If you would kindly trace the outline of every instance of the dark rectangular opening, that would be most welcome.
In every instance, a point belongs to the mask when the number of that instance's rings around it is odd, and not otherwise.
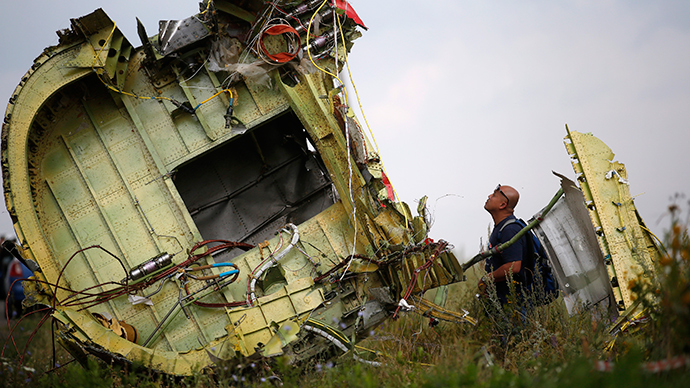
[[[273,237],[277,231],[287,223],[300,224],[324,210],[335,202],[336,198],[329,174],[318,154],[314,151],[304,127],[293,112],[288,112],[208,152],[179,168],[173,179],[179,192],[204,239],[222,239],[257,244]],[[226,260],[242,252],[238,250],[223,256],[222,260]]]

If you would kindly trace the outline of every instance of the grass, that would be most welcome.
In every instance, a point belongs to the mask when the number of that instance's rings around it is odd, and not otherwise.
[[[605,345],[611,338],[607,333],[608,323],[598,317],[606,315],[594,310],[570,318],[561,300],[533,310],[525,320],[508,311],[502,319],[486,314],[487,306],[475,298],[478,269],[467,272],[469,281],[451,286],[447,307],[459,311],[463,308],[480,321],[477,326],[443,323],[431,328],[428,319],[411,313],[382,325],[360,346],[376,351],[385,366],[375,367],[355,361],[350,353],[328,361],[318,359],[299,367],[288,365],[284,359],[218,365],[213,372],[180,379],[153,375],[146,371],[131,371],[90,358],[86,369],[75,362],[46,374],[52,367],[52,348],[49,322],[40,329],[29,345],[23,365],[31,369],[19,368],[19,354],[9,346],[0,368],[0,387],[34,386],[67,387],[159,387],[164,386],[189,387],[262,386],[307,387],[533,387],[690,387],[690,374],[687,367],[661,373],[646,373],[641,367],[642,362],[680,355],[690,355],[690,244],[688,238],[688,223],[681,220],[678,210],[672,210],[672,223],[666,236],[668,255],[658,261],[656,270],[629,285],[648,310],[652,320],[639,331],[619,336],[613,351],[604,351]],[[18,326],[16,340],[21,350],[41,317],[29,317]],[[599,372],[593,367],[597,359],[616,363],[611,372]],[[56,357],[61,366],[71,360],[71,356],[58,346]],[[0,335],[7,337],[7,326],[0,326]]]

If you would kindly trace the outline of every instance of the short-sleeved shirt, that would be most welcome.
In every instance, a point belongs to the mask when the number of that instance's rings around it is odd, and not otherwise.
[[[530,260],[526,238],[523,237],[500,253],[490,257],[485,260],[485,271],[488,273],[492,272],[500,267],[504,264],[517,261],[528,262]],[[495,247],[512,239],[523,227],[517,222],[513,222],[501,229],[509,220],[517,218],[511,215],[500,222],[495,226],[489,239],[489,248]],[[496,281],[497,294],[500,300],[505,303],[509,292],[509,287],[507,281]],[[524,277],[525,267],[523,264],[520,271],[516,274],[512,275],[514,281],[517,281],[516,290],[520,292],[521,286],[524,282]]]

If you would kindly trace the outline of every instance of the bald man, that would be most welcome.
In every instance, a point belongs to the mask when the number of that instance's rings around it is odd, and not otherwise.
[[[512,275],[512,280],[516,282],[516,289],[519,293],[525,280],[524,270],[522,263],[531,261],[531,253],[525,236],[503,251],[486,259],[485,268],[487,275],[480,280],[478,285],[483,294],[486,288],[486,277],[492,278],[496,286],[497,294],[502,303],[507,303],[509,290],[507,279]],[[484,207],[492,216],[494,223],[494,228],[489,239],[490,248],[497,246],[510,240],[523,228],[519,223],[508,221],[516,218],[513,214],[519,199],[519,193],[512,187],[499,184],[486,200]]]

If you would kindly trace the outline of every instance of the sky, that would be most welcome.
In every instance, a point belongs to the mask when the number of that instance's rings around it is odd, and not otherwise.
[[[350,2],[368,28],[355,43],[348,60],[364,113],[358,112],[359,121],[370,125],[390,179],[400,198],[416,210],[417,200],[426,194],[434,222],[429,235],[452,242],[459,256],[468,258],[476,253],[493,225],[482,205],[498,183],[515,187],[522,195],[515,214],[526,220],[547,204],[560,186],[552,170],[574,178],[570,159],[563,145],[566,124],[574,131],[593,134],[606,143],[627,168],[631,192],[641,216],[657,235],[668,227],[667,207],[676,193],[690,195],[690,169],[685,150],[690,144],[690,1],[565,0],[561,1],[469,1],[359,0]],[[159,20],[187,18],[198,11],[197,1],[149,0],[108,2],[75,0],[68,2],[26,0],[21,3],[3,2],[0,6],[0,50],[4,54],[0,66],[0,101],[7,101],[24,73],[45,47],[58,43],[55,31],[69,27],[69,19],[84,15],[101,6],[131,42],[138,46],[135,17],[139,17],[151,35],[157,32]],[[13,234],[10,219],[4,205],[0,213],[0,234]],[[351,91],[350,106],[359,105]],[[678,201],[687,206],[687,197]]]

